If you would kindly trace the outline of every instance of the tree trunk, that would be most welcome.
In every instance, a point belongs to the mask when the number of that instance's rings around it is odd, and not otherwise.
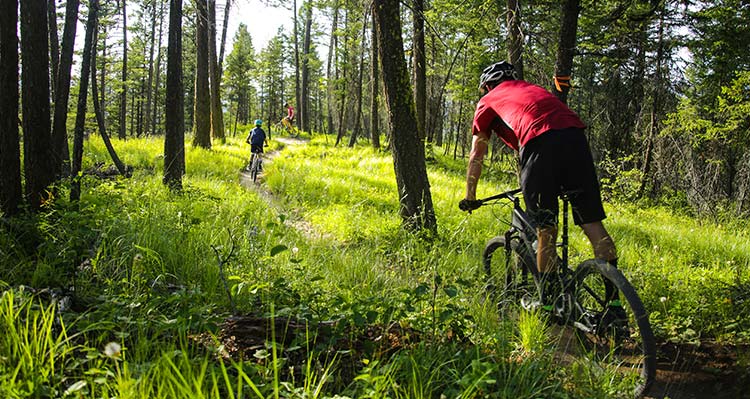
[[[143,118],[144,114],[143,110],[144,106],[144,93],[147,91],[145,77],[141,79],[139,92],[138,97],[135,98],[134,105],[135,111],[134,116],[136,137],[141,137],[143,133],[143,128],[144,124]]]
[[[563,103],[567,103],[567,96],[570,89],[569,83],[573,65],[573,60],[575,53],[578,17],[580,12],[580,0],[565,0],[562,5],[562,18],[555,67],[555,74],[556,84],[552,91]]]
[[[437,223],[432,202],[425,162],[424,147],[417,134],[417,123],[414,113],[414,106],[404,54],[400,18],[399,0],[374,0],[373,6],[376,17],[382,71],[391,130],[391,148],[401,209],[402,225],[411,230],[427,230],[436,233]]]
[[[508,55],[509,61],[514,67],[521,80],[524,76],[523,55],[523,33],[521,25],[521,0],[507,0],[506,21],[508,29]]]
[[[231,0],[226,0],[224,11],[222,31],[220,46],[218,64],[219,74],[220,80],[222,76],[224,55],[226,42],[227,30],[229,19],[229,14],[231,6]]]
[[[22,193],[20,151],[18,124],[19,84],[18,67],[18,4],[17,0],[5,0],[0,3],[0,90],[3,94],[0,98],[0,211],[6,215],[16,214],[22,201]]]
[[[363,98],[363,78],[364,62],[366,51],[366,45],[365,38],[367,25],[366,21],[368,16],[366,12],[362,22],[361,41],[361,45],[360,58],[358,68],[358,76],[356,84],[357,85],[356,98],[357,102],[355,112],[355,120],[352,134],[349,143],[349,147],[354,147],[361,132],[362,106]]]
[[[338,0],[334,5],[334,14],[331,28],[330,41],[328,55],[326,78],[327,83],[326,87],[327,93],[327,128],[328,134],[332,135],[335,131],[334,124],[334,92],[335,84],[332,78],[332,73],[333,55],[336,50],[337,42],[337,36],[336,32],[338,23],[339,9]]]
[[[378,124],[379,113],[378,110],[378,96],[380,83],[378,70],[379,72],[378,46],[375,15],[373,11],[371,23],[371,96],[371,107],[370,121],[371,141],[372,147],[376,150],[380,148],[380,134]]]
[[[154,101],[153,113],[151,119],[151,130],[155,135],[157,132],[158,112],[160,80],[161,70],[162,48],[163,23],[164,15],[164,3],[160,1],[159,24],[159,29],[157,45],[158,50],[156,59],[155,74]]]
[[[51,68],[50,80],[52,85],[51,90],[52,98],[54,99],[56,88],[56,81],[58,72],[59,60],[59,42],[57,28],[57,9],[55,0],[48,0],[47,5],[48,17],[47,15],[48,24],[49,44]]]
[[[98,35],[95,30],[91,52],[91,84],[93,104],[99,132],[110,156],[113,162],[120,174],[126,177],[130,177],[129,172],[124,164],[120,159],[111,143],[109,136],[106,131],[104,120],[104,114],[99,102],[95,99],[99,98],[96,78],[97,74],[96,69],[96,52],[98,37]]]
[[[348,86],[347,68],[345,67],[348,63],[349,56],[348,47],[348,40],[344,39],[343,54],[341,54],[341,61],[337,60],[337,77],[336,75],[337,88],[339,92],[339,98],[338,129],[336,143],[333,145],[337,146],[343,138],[345,134],[347,126],[346,121],[347,97],[346,93]],[[349,32],[349,13],[347,10],[344,17],[344,32]],[[338,65],[344,66],[340,76],[338,66]],[[340,78],[342,82],[338,82]],[[339,54],[337,53],[337,59]]]
[[[310,119],[309,100],[310,95],[309,90],[309,63],[311,40],[312,11],[313,7],[312,3],[309,1],[305,4],[306,10],[306,15],[303,45],[302,76],[301,98],[300,109],[300,119],[302,131],[308,132],[311,130],[309,124]]]
[[[217,56],[216,47],[216,4],[215,0],[208,0],[208,9],[209,23],[208,38],[210,88],[211,92],[210,100],[211,110],[211,136],[219,139],[223,142],[226,141],[224,128],[223,113],[220,91],[220,80]]]
[[[193,145],[208,149],[211,149],[211,115],[209,77],[208,12],[206,0],[197,0],[196,5],[196,66],[194,112],[194,124],[193,128],[194,134]]]
[[[301,102],[300,83],[300,69],[299,44],[297,6],[297,0],[293,0],[293,7],[292,11],[293,15],[294,57],[295,63],[295,102],[299,110]]]
[[[127,15],[126,4],[127,0],[120,0],[122,3],[122,15],[123,21],[122,25],[123,33],[123,52],[122,69],[121,80],[122,84],[120,96],[119,134],[119,138],[123,140],[126,138],[127,104],[127,81],[128,77],[127,62],[127,55],[128,51],[127,46]]]
[[[412,12],[414,34],[413,43],[413,62],[414,80],[415,84],[414,89],[414,96],[416,109],[417,127],[418,136],[421,140],[425,140],[426,102],[426,66],[425,43],[424,20],[424,0],[414,0],[414,8]]]
[[[32,209],[38,209],[49,196],[47,190],[54,179],[55,171],[51,156],[50,101],[49,58],[46,3],[39,1],[22,1],[20,5],[21,25],[22,92],[24,167],[26,182],[25,189],[27,200]]]
[[[66,5],[66,14],[59,68],[57,69],[56,84],[56,90],[54,100],[54,113],[52,129],[52,142],[53,164],[56,174],[67,175],[70,169],[70,160],[66,121],[67,123],[69,97],[70,93],[71,71],[73,59],[79,4],[78,0],[69,0]]]
[[[144,118],[144,128],[146,136],[154,132],[150,130],[152,125],[151,120],[152,115],[151,111],[154,87],[153,85],[154,73],[154,57],[156,41],[156,33],[157,15],[156,0],[151,0],[151,21],[150,42],[148,66],[148,76],[146,84],[146,101],[143,114]]]
[[[81,78],[80,76],[77,110],[75,125],[73,147],[72,168],[71,173],[73,177],[73,181],[71,185],[70,200],[77,201],[80,199],[81,187],[81,180],[79,173],[82,169],[84,132],[86,115],[89,78],[92,66],[91,67],[92,52],[95,52],[93,41],[94,32],[97,28],[97,14],[99,5],[97,0],[91,0],[89,4],[89,12],[87,22],[81,66]]]
[[[170,0],[170,15],[167,62],[167,71],[165,113],[164,175],[163,180],[164,184],[174,190],[182,190],[182,177],[185,172],[184,131],[184,111],[182,65],[182,0]]]
[[[106,41],[107,37],[107,29],[106,25],[102,25],[103,30],[102,55],[101,59],[100,76],[100,85],[101,93],[99,101],[100,101],[100,108],[102,109],[103,115],[106,111],[106,102],[105,98],[106,84],[106,61],[106,55],[107,45]],[[105,126],[106,124],[106,118],[105,120]]]

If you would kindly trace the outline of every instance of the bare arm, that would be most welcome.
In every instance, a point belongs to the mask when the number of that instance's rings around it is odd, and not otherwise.
[[[478,132],[473,136],[472,147],[467,168],[466,193],[466,199],[471,200],[476,200],[476,190],[478,182],[482,172],[482,164],[484,156],[487,152],[489,139],[489,133],[485,132]]]

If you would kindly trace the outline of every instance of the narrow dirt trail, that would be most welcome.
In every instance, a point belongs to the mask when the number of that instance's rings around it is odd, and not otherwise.
[[[280,150],[268,152],[264,154],[263,159],[264,170],[260,173],[257,183],[252,181],[252,178],[248,170],[244,169],[240,172],[240,184],[247,189],[255,191],[273,209],[288,216],[285,223],[302,233],[306,238],[315,240],[319,239],[326,238],[325,234],[319,232],[294,209],[289,209],[283,206],[278,198],[263,184],[265,171],[267,167],[279,153]],[[304,139],[288,137],[276,137],[273,139],[283,143],[285,147],[291,147],[305,145],[308,141]]]

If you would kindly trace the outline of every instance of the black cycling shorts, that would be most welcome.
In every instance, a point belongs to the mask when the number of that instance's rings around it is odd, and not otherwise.
[[[263,144],[251,144],[251,153],[263,153]]]
[[[571,198],[574,224],[579,225],[603,220],[606,216],[602,204],[599,185],[589,145],[582,129],[576,128],[548,131],[530,140],[520,151],[521,173],[521,187],[524,195],[527,211],[539,226],[556,226],[558,218],[558,198],[561,193],[575,191]]]

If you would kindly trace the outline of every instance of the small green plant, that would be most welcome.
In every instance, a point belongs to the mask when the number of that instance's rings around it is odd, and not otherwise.
[[[65,379],[65,371],[75,360],[74,351],[78,348],[73,342],[73,337],[68,335],[68,327],[58,313],[55,303],[45,304],[26,291],[4,290],[0,296],[0,397],[37,397],[56,396],[61,394],[59,388]]]
[[[517,353],[523,357],[532,357],[542,355],[550,350],[550,344],[552,340],[550,336],[547,316],[542,314],[540,310],[532,311],[520,310],[518,318],[517,347]]]

